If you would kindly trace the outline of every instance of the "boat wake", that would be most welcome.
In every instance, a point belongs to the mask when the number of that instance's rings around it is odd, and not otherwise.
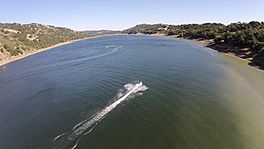
[[[122,102],[127,99],[135,97],[143,94],[141,93],[149,88],[140,81],[139,81],[135,83],[131,83],[124,85],[124,88],[120,89],[119,90],[117,94],[117,100],[108,106],[96,113],[92,116],[86,120],[83,121],[79,123],[73,127],[72,132],[68,133],[65,133],[61,134],[54,138],[52,144],[48,147],[46,148],[57,148],[55,149],[62,148],[71,148],[73,149],[77,147],[78,143],[81,138],[81,136],[89,134],[101,120],[103,120],[106,115],[114,109]]]
[[[123,48],[123,46],[114,45],[110,45],[106,47],[104,48],[106,48],[108,52],[95,55],[91,56],[85,56],[80,58],[76,58],[67,60],[59,61],[54,63],[50,63],[36,66],[23,70],[22,73],[19,74],[19,76],[15,75],[15,76],[8,78],[10,79],[5,80],[5,82],[9,82],[14,81],[25,78],[25,77],[29,77],[39,75],[37,74],[53,70],[57,70],[59,69],[58,67],[66,68],[65,65],[69,65],[67,67],[74,65],[76,65],[83,64],[84,62],[97,59],[117,53],[119,50]],[[2,66],[1,68],[0,66],[0,70],[4,69],[8,66]]]
[[[60,62],[54,64],[50,64],[45,66],[42,68],[37,68],[41,70],[41,69],[45,69],[55,67],[71,64],[74,64],[79,63],[85,61],[91,60],[99,58],[113,54],[117,52],[119,52],[117,51],[123,47],[124,46],[119,46],[111,45],[113,46],[109,46],[106,48],[110,48],[112,49],[108,52],[92,56],[90,56],[86,57],[86,56],[81,58],[70,60],[68,60]]]

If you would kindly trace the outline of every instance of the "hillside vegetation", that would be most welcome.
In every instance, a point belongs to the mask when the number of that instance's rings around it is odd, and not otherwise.
[[[240,22],[236,23],[232,23],[228,25],[217,23],[194,24],[178,25],[154,24],[155,25],[146,24],[142,24],[123,31],[123,33],[134,34],[140,33],[147,34],[164,34],[169,36],[173,35],[177,37],[190,39],[205,40],[209,41],[208,46],[221,52],[230,52],[242,58],[246,58],[250,60],[252,65],[257,65],[264,69],[264,22],[252,21],[248,23],[242,23]]]
[[[14,56],[25,53],[26,52],[30,52],[31,50],[35,50],[43,48],[46,48],[56,44],[82,38],[88,37],[88,35],[69,29],[61,27],[54,27],[54,26],[38,24],[34,23],[30,24],[4,23],[0,23],[0,61],[6,59],[7,59],[12,56]]]

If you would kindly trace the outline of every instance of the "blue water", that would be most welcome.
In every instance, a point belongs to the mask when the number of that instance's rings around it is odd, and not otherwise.
[[[71,134],[75,125],[89,118],[118,99],[117,94],[125,84],[138,80],[142,81],[149,89],[142,94],[131,98],[121,103],[93,128],[91,133],[79,135],[77,148],[111,149],[179,148],[183,149],[202,148],[263,148],[264,132],[262,110],[264,99],[263,91],[264,77],[263,72],[251,68],[237,60],[217,53],[196,43],[190,41],[165,37],[121,35],[96,38],[81,41],[48,50],[9,64],[0,70],[0,148],[44,148],[52,146],[52,140],[57,136],[64,133]],[[68,148],[74,146],[77,140],[73,140],[68,145],[55,146],[55,148]]]

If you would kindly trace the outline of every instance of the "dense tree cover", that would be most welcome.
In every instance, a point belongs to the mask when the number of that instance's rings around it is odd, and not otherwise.
[[[124,33],[133,34],[139,33],[148,34],[154,34],[159,33],[169,35],[176,35],[179,37],[194,39],[214,39],[215,42],[224,42],[234,46],[237,46],[242,48],[247,47],[257,49],[261,49],[264,41],[264,22],[259,22],[254,21],[247,23],[233,23],[226,26],[226,25],[218,23],[193,24],[179,25],[170,25],[158,24],[150,25],[146,24],[138,25],[132,28],[123,31]]]
[[[59,43],[77,39],[88,37],[88,35],[69,29],[61,27],[56,27],[52,26],[33,23],[31,24],[6,23],[0,23],[0,60],[6,58],[20,54],[24,53],[26,51],[30,50],[34,50],[48,47]]]
[[[178,25],[154,24],[155,25],[144,24],[138,25],[132,28],[123,31],[123,33],[134,34],[138,33],[149,34],[157,34],[174,35],[178,37],[203,40],[210,39],[214,41],[213,44],[216,45],[223,45],[229,49],[229,52],[237,53],[245,51],[244,49],[247,48],[250,50],[250,56],[253,58],[264,57],[264,22],[252,21],[248,23],[242,23],[240,22],[236,23],[232,23],[228,25],[217,23],[192,24]],[[259,62],[263,64],[264,66],[264,62]]]

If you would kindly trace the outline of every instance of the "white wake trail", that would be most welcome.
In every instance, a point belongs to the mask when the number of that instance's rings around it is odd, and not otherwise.
[[[81,122],[74,126],[73,131],[68,135],[64,137],[66,138],[60,139],[59,138],[60,136],[64,136],[64,134],[62,135],[57,136],[54,140],[55,141],[54,144],[50,147],[53,148],[59,148],[68,146],[75,140],[80,136],[84,134],[85,135],[89,134],[100,121],[110,112],[114,109],[122,102],[130,97],[134,97],[143,94],[141,93],[149,88],[142,83],[143,82],[138,81],[137,83],[133,84],[128,84],[124,85],[124,89],[118,91],[120,92],[116,95],[120,98],[111,104],[95,114],[93,116],[86,120]],[[77,142],[74,146],[74,149],[77,145]],[[58,139],[58,142],[55,142],[57,141]],[[88,129],[88,133],[87,131]]]
[[[128,88],[129,90],[126,94],[113,103],[107,107],[105,108],[96,115],[90,120],[85,123],[81,126],[75,130],[74,131],[75,134],[78,135],[82,134],[85,130],[91,126],[96,122],[103,118],[105,115],[111,111],[118,105],[123,101],[130,95],[137,92],[142,91],[142,89],[147,89],[143,84],[142,82],[138,82],[137,84],[133,85],[125,85],[125,88]]]

